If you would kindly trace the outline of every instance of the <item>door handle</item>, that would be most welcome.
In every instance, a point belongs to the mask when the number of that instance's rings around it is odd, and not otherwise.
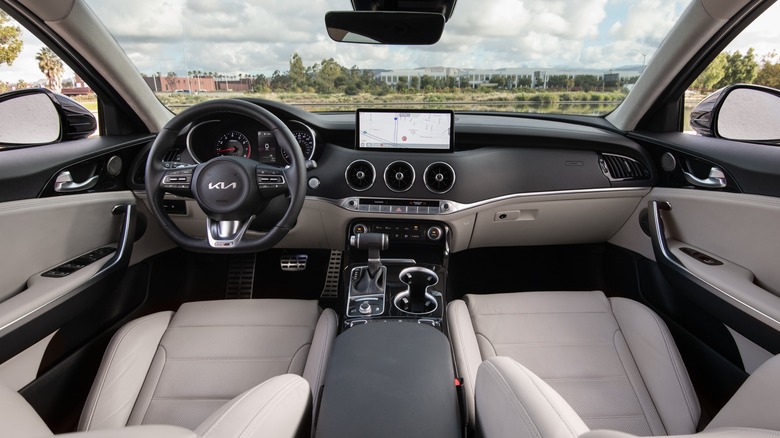
[[[62,193],[76,192],[86,190],[92,188],[97,184],[100,175],[95,175],[80,183],[77,183],[73,181],[71,173],[68,171],[62,171],[57,177],[55,181],[54,188],[55,192]]]
[[[691,173],[684,171],[683,172],[684,177],[688,183],[699,187],[710,188],[727,188],[727,182],[725,174],[719,167],[712,167],[709,174],[708,178],[702,179],[697,177]]]

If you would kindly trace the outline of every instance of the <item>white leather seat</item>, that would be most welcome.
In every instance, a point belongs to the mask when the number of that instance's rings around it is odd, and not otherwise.
[[[263,299],[198,302],[183,304],[177,312],[160,312],[131,321],[115,334],[105,354],[81,417],[79,431],[103,431],[125,429],[130,436],[140,430],[150,434],[157,429],[136,426],[165,425],[181,428],[160,428],[164,431],[178,430],[205,437],[309,435],[312,415],[337,329],[337,316],[331,309],[320,310],[316,301]],[[13,424],[12,418],[0,424]]]
[[[690,434],[695,432],[700,413],[698,402],[676,346],[665,324],[648,308],[634,301],[622,298],[607,299],[601,291],[586,292],[532,292],[488,295],[466,295],[463,300],[452,301],[447,310],[449,332],[459,373],[464,379],[470,423],[475,423],[474,385],[477,380],[477,371],[484,360],[499,356],[509,357],[537,376],[576,412],[576,421],[572,420],[572,437],[591,429],[608,429],[638,435]],[[476,412],[486,412],[486,408],[476,405]],[[475,418],[479,429],[481,420]]]
[[[58,437],[85,438],[223,438],[241,437],[246,438],[308,436],[309,429],[307,421],[311,413],[311,392],[308,384],[302,377],[290,374],[274,377],[240,395],[213,414],[194,430],[173,426],[155,425],[130,426],[111,429],[98,429],[85,432],[57,435]],[[41,438],[54,436],[32,407],[16,392],[0,384],[0,421],[3,436],[18,438]]]
[[[590,430],[571,406],[549,385],[525,367],[510,358],[504,357],[493,357],[479,366],[476,384],[476,416],[478,435],[485,438],[562,437],[577,438],[635,438],[635,435],[613,430]],[[674,435],[679,438],[687,437],[754,438],[780,437],[780,419],[777,414],[777,408],[780,403],[780,356],[776,356],[757,369],[703,431],[697,434]]]

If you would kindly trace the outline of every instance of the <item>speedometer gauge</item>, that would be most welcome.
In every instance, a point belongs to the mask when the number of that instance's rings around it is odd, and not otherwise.
[[[237,131],[229,131],[221,136],[216,143],[216,156],[239,156],[248,158],[251,154],[251,145],[247,137],[243,134]]]
[[[301,149],[301,151],[305,160],[311,160],[314,154],[316,146],[316,140],[314,131],[306,125],[300,122],[294,121],[290,121],[290,126],[292,133]],[[288,165],[292,162],[287,152],[281,150],[283,158]]]

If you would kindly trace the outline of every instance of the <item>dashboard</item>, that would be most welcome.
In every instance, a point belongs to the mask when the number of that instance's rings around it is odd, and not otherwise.
[[[411,117],[415,111],[393,110],[383,116],[378,132],[392,132],[394,141],[388,146],[382,141],[372,143],[370,128],[360,128],[358,113],[312,113],[278,102],[246,99],[272,112],[290,128],[307,162],[307,197],[298,223],[281,244],[285,247],[343,248],[351,223],[376,220],[435,220],[446,225],[448,242],[452,251],[484,246],[571,244],[607,241],[635,212],[657,179],[650,155],[634,141],[595,123],[589,125],[567,121],[492,114],[464,114],[448,111],[427,120],[427,126],[445,119],[451,126],[440,130],[441,137],[431,146],[404,147],[404,138],[419,140],[416,132],[408,136],[396,134],[393,117]],[[236,155],[284,168],[289,162],[269,128],[241,115],[225,114],[194,122],[180,134],[175,150],[166,157],[166,166],[175,167],[205,162],[217,156]],[[194,202],[188,200],[185,208],[177,208],[171,218],[181,226],[196,234],[205,229],[205,219]],[[371,127],[363,117],[363,127]]]

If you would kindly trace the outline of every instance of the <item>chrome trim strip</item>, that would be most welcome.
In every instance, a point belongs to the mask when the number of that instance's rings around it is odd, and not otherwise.
[[[440,206],[447,204],[449,207],[445,212],[441,207],[439,215],[446,215],[479,207],[489,204],[499,202],[515,199],[521,199],[542,196],[552,196],[581,195],[607,193],[625,193],[629,195],[636,192],[636,196],[642,197],[649,193],[651,188],[647,187],[627,187],[623,188],[610,188],[588,189],[569,190],[538,192],[532,192],[511,194],[483,200],[474,203],[464,204],[448,200],[430,199],[414,199],[414,200],[439,202]],[[361,213],[370,213],[367,211],[359,211],[359,203],[358,198],[352,197],[336,199],[314,196],[307,196],[306,199],[324,202],[340,207],[346,210]],[[410,199],[404,198],[371,198],[374,199],[385,199],[391,201],[405,201]],[[384,214],[393,215],[392,213],[382,213]],[[354,207],[349,206],[352,202]]]
[[[210,123],[220,122],[220,120],[209,120],[199,123],[190,129],[187,135],[186,140],[186,148],[189,153],[193,159],[197,164],[201,163],[200,159],[194,154],[191,145],[191,135],[196,129],[202,125]]]

